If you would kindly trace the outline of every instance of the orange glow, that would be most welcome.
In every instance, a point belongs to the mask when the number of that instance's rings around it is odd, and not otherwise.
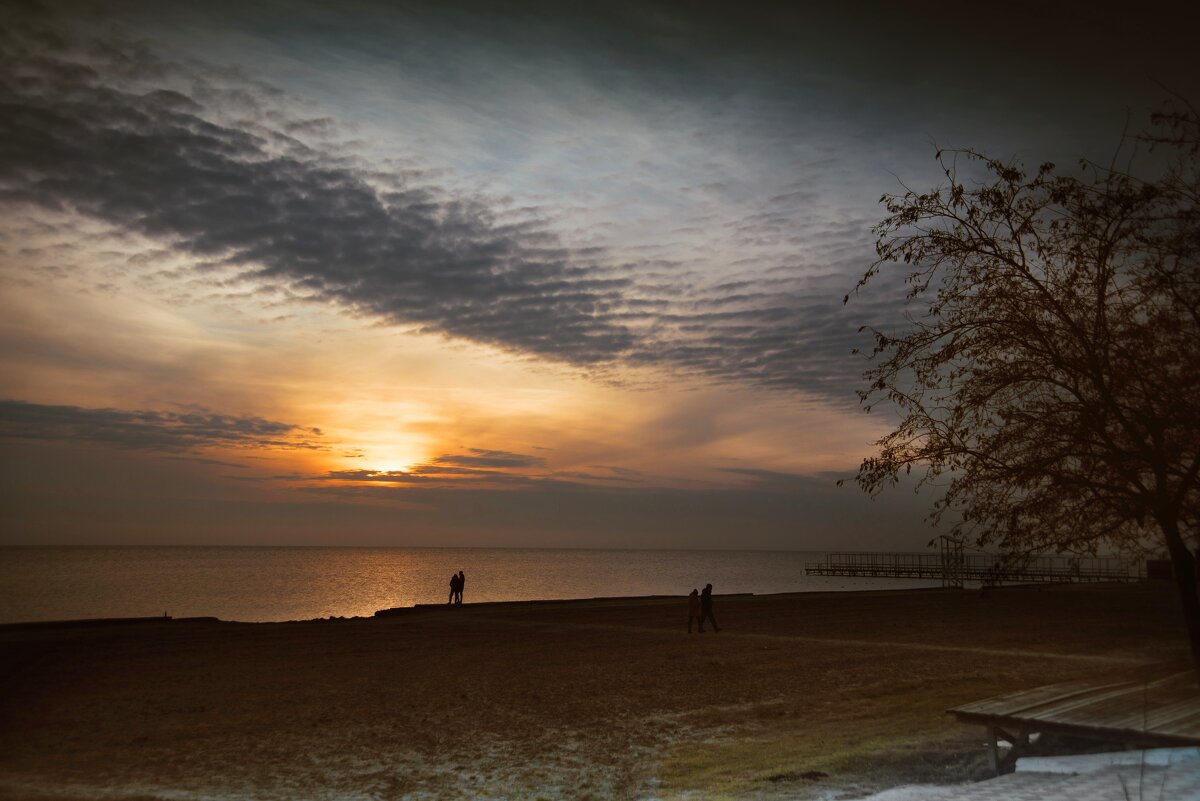
[[[378,472],[408,472],[415,466],[424,462],[425,458],[416,455],[412,452],[392,447],[374,447],[366,449],[364,458],[360,460],[355,460],[356,466]]]

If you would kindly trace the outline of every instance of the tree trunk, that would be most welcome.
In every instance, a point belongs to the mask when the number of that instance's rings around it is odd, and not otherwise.
[[[1188,548],[1179,531],[1177,519],[1171,518],[1160,518],[1159,522],[1164,534],[1172,564],[1174,577],[1180,594],[1184,619],[1188,634],[1194,666],[1200,672],[1200,595],[1198,591],[1196,568],[1196,559]]]

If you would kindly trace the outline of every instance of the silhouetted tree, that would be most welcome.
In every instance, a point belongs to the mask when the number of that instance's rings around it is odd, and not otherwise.
[[[1196,581],[1200,455],[1200,116],[1188,103],[1175,102],[1153,117],[1150,133],[1124,137],[1110,166],[1082,160],[1080,173],[1069,175],[1046,163],[1034,171],[969,150],[937,152],[946,183],[928,192],[883,196],[888,216],[875,227],[877,257],[855,292],[893,262],[907,271],[910,325],[896,336],[873,329],[875,347],[863,404],[890,400],[902,413],[898,427],[877,442],[878,453],[862,462],[856,482],[873,494],[919,466],[922,484],[941,477],[947,486],[930,517],[952,523],[952,533],[1009,552],[1118,550],[1127,554],[1170,553],[1194,657],[1200,666],[1200,606]]]

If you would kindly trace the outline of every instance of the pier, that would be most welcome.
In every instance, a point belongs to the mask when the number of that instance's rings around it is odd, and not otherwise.
[[[969,582],[987,585],[1050,582],[1140,581],[1146,578],[1145,564],[1115,557],[1007,556],[984,553],[964,553],[962,544],[943,538],[939,553],[917,553],[885,552],[881,553],[837,552],[827,554],[823,561],[805,563],[806,575],[857,577],[862,578],[894,578],[941,581],[943,586],[960,587]]]
[[[1032,733],[1053,733],[1109,743],[1126,748],[1200,747],[1200,690],[1195,672],[1190,670],[1151,681],[1130,681],[1115,683],[1076,682],[1039,687],[966,704],[948,710],[961,722],[985,724],[991,743],[991,762],[998,775],[1011,769],[1029,744]],[[1006,741],[1011,745],[1006,753],[1000,750],[999,741]]]

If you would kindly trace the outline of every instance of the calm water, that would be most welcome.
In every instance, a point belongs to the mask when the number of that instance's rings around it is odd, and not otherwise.
[[[819,591],[921,586],[920,582],[805,577],[803,563],[823,558],[824,552],[294,547],[0,547],[0,623],[102,617],[169,615],[176,617],[209,615],[237,621],[280,621],[332,616],[369,616],[379,609],[447,600],[449,575],[461,569],[466,575],[465,602],[686,593],[711,581],[716,593]]]

